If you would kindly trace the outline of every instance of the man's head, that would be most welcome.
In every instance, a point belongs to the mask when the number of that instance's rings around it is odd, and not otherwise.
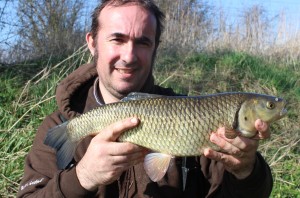
[[[142,7],[147,10],[155,16],[157,25],[156,30],[156,35],[155,39],[157,47],[159,44],[161,35],[164,27],[163,24],[164,19],[164,15],[161,11],[155,4],[152,0],[102,0],[102,1],[94,10],[92,14],[92,21],[91,28],[90,32],[94,40],[96,38],[98,31],[101,26],[100,22],[98,19],[99,16],[104,7],[109,6],[107,5],[116,7],[131,4],[135,4]]]
[[[156,51],[158,46],[162,28],[161,20],[163,19],[163,15],[151,0],[131,0],[127,1],[117,0],[105,1],[94,10],[92,29],[87,35],[86,39],[90,50],[94,58],[99,77],[99,85],[103,98],[106,103],[117,101],[131,92],[137,91],[141,91],[142,88],[152,75],[152,67]]]

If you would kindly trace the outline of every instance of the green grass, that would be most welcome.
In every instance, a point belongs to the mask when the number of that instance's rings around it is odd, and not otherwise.
[[[289,102],[289,113],[287,117],[272,125],[272,138],[261,142],[260,151],[267,160],[271,167],[274,179],[274,185],[272,196],[277,198],[290,197],[299,197],[300,191],[300,130],[299,126],[300,96],[300,62],[286,63],[275,62],[243,53],[225,52],[208,53],[202,53],[181,57],[159,57],[156,64],[154,73],[157,83],[165,87],[172,87],[178,92],[191,95],[229,91],[242,91],[263,93],[285,97]],[[1,168],[0,181],[0,197],[15,197],[22,175],[24,159],[31,146],[37,128],[46,115],[52,112],[56,107],[54,96],[56,86],[58,82],[79,65],[90,60],[83,50],[61,62],[41,61],[37,64],[26,65],[26,72],[16,72],[23,69],[22,65],[11,68],[0,69],[0,147],[0,164]]]
[[[262,141],[259,149],[270,165],[271,167],[274,179],[274,185],[271,197],[281,198],[294,197],[300,197],[300,134],[300,127],[299,129],[300,118],[299,114],[300,108],[300,62],[296,63],[290,63],[276,62],[259,57],[252,56],[245,53],[233,52],[224,52],[226,53],[196,54],[180,59],[173,59],[169,57],[159,59],[156,68],[155,76],[159,83],[164,86],[173,88],[177,91],[190,95],[195,95],[228,91],[241,91],[263,93],[283,97],[290,103],[288,104],[289,110],[288,117],[281,120],[271,126],[272,136],[270,140]]]

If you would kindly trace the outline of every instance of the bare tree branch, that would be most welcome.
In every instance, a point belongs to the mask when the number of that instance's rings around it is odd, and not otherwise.
[[[20,43],[21,47],[29,54],[33,57],[47,56],[52,55],[63,55],[72,52],[80,47],[84,41],[84,32],[83,28],[78,30],[80,20],[80,13],[83,8],[84,0],[18,0],[18,10],[20,23],[26,25],[18,30],[18,34],[22,40]],[[78,42],[78,40],[82,40],[82,42]]]

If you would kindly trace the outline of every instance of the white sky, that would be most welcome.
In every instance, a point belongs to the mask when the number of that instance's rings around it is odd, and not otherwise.
[[[299,31],[300,23],[300,0],[207,0],[207,4],[208,3],[216,7],[216,9],[222,8],[233,23],[238,20],[238,17],[242,15],[243,11],[248,7],[255,5],[262,5],[271,16],[275,16],[281,13],[284,13],[288,22],[292,27]],[[4,43],[9,43],[16,38],[12,34],[14,31],[14,26],[7,26],[4,28],[0,29],[0,49]],[[11,0],[8,4],[10,10],[7,10],[7,14],[5,18],[0,18],[0,22],[8,23],[13,25],[16,18],[16,5],[17,0]],[[85,1],[91,3],[87,7],[87,12],[91,12],[93,8],[96,4],[97,0]],[[4,4],[5,0],[0,0],[0,8],[2,8]],[[87,15],[90,16],[90,14]]]

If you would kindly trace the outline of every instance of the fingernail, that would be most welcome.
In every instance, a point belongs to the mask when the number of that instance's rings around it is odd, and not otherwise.
[[[134,118],[131,118],[131,122],[135,124],[137,124],[138,123],[138,119],[136,117],[132,117]]]
[[[210,140],[215,143],[216,141],[217,143],[217,136],[214,134],[213,133],[210,137]]]
[[[208,157],[206,156],[210,156],[210,149],[206,148],[208,149],[204,149],[203,153],[204,155],[204,156]]]
[[[259,128],[263,127],[264,123],[263,124],[262,120],[258,119],[254,122],[257,122],[254,124],[256,124],[258,128]]]

